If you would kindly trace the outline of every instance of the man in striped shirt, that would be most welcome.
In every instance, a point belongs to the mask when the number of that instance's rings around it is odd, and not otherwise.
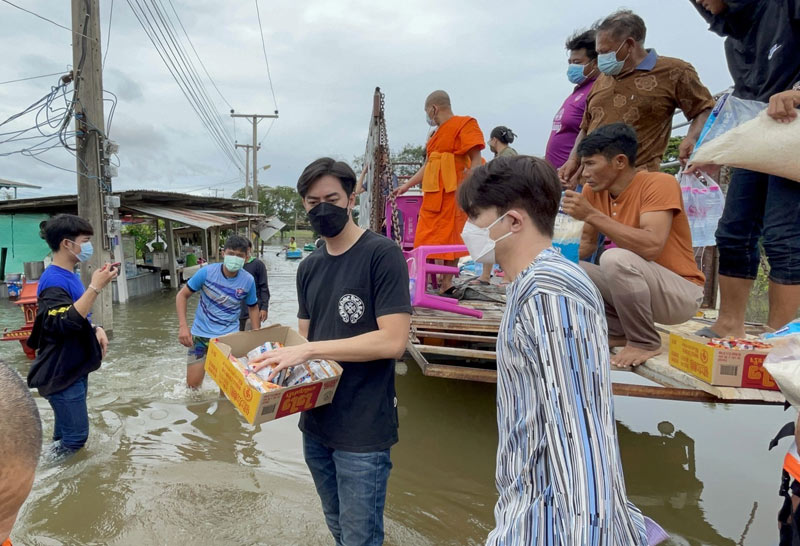
[[[550,244],[562,190],[556,172],[545,160],[525,156],[500,158],[476,170],[459,190],[458,202],[469,218],[462,235],[473,259],[486,263],[498,262],[511,282],[497,344],[499,440],[496,475],[499,499],[495,508],[496,526],[486,541],[489,546],[557,545],[594,546],[641,546],[660,542],[648,542],[644,516],[627,499],[613,412],[606,320],[602,298],[584,271],[560,255]]]

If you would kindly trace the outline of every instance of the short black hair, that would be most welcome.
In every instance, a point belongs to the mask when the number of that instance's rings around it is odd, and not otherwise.
[[[509,144],[513,143],[516,137],[512,130],[504,126],[498,126],[493,129],[490,134],[490,138],[495,138],[504,144]]]
[[[246,253],[250,247],[251,244],[248,239],[240,235],[232,235],[225,241],[224,250],[229,250],[227,249],[244,252]]]
[[[252,249],[253,245],[251,240],[248,237],[247,239],[247,243],[248,249]]]
[[[610,32],[613,37],[618,40],[624,40],[629,37],[633,38],[636,42],[643,43],[646,37],[646,26],[642,18],[630,10],[622,9],[613,13],[596,23],[592,28],[597,32]]]
[[[70,214],[59,214],[50,219],[40,231],[51,250],[55,252],[59,250],[62,241],[65,239],[73,240],[78,237],[84,235],[90,236],[95,234],[91,224],[86,220],[78,216]]]
[[[0,483],[4,483],[10,473],[18,472],[20,464],[34,470],[38,463],[42,446],[42,425],[38,409],[28,387],[17,372],[4,363],[0,362],[0,418],[0,436],[3,440],[0,444]],[[4,505],[3,496],[11,491],[0,491],[0,506]]]
[[[565,46],[568,51],[575,51],[584,49],[590,60],[595,60],[598,56],[596,48],[596,32],[592,29],[587,30],[581,30],[577,31],[567,39]]]
[[[471,217],[475,217],[484,209],[495,207],[501,215],[516,206],[525,210],[540,233],[549,237],[553,236],[554,224],[559,208],[562,189],[556,171],[546,160],[532,156],[518,155],[496,158],[487,164],[476,169],[461,185],[457,193],[458,205]]]
[[[348,197],[352,194],[356,185],[356,176],[353,170],[347,163],[327,157],[323,157],[314,161],[307,166],[303,171],[297,182],[297,190],[301,197],[305,197],[312,184],[322,177],[328,175],[335,177],[339,180]]]
[[[619,122],[599,127],[582,139],[578,146],[577,153],[581,158],[601,153],[606,159],[610,160],[617,155],[622,154],[627,157],[631,166],[635,166],[638,149],[638,139],[634,128],[624,123]]]

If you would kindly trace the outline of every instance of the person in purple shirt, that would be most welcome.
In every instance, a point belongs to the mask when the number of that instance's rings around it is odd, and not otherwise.
[[[548,142],[545,157],[554,168],[558,169],[567,161],[580,131],[580,127],[586,105],[586,100],[599,73],[597,66],[597,52],[595,48],[595,30],[587,30],[577,32],[566,41],[566,48],[569,52],[567,76],[570,82],[576,85],[574,90],[566,99],[554,117],[552,129]]]

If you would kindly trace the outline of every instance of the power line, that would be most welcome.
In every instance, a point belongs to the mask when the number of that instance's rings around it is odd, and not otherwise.
[[[0,0],[1,1],[18,9],[50,23],[60,28],[67,30],[85,38],[90,38],[85,35],[70,28],[60,24],[50,19],[13,3],[8,0]]]
[[[112,24],[113,16],[114,4],[114,0],[111,0],[110,9],[109,20],[108,24],[107,39],[102,63],[102,67],[104,70],[106,60],[108,53],[110,44],[110,40]]]
[[[171,0],[168,1],[182,30],[206,75],[219,95],[229,108],[233,109],[233,107],[223,95],[217,86],[199,55],[180,18]]]
[[[185,68],[181,66],[178,55],[170,45],[165,32],[160,25],[152,9],[143,1],[147,7],[147,12],[139,0],[127,0],[128,4],[168,70],[201,122],[224,155],[240,169],[241,160],[232,153],[233,145],[226,145],[226,138],[215,125],[212,117],[198,96]],[[132,3],[136,3],[136,9]]]
[[[0,82],[0,85],[20,82],[49,77],[60,75],[64,75],[65,71],[61,71],[63,72],[58,72],[50,74],[43,75],[17,79]]]
[[[267,71],[270,88],[274,104],[276,114],[278,110],[277,103],[272,81],[269,64],[266,48],[264,34],[261,20],[259,7],[258,4],[258,0],[255,0],[256,9],[262,44],[262,48],[264,55]]]
[[[159,38],[159,42],[171,56],[174,66],[187,87],[188,92],[193,98],[208,122],[212,131],[221,143],[225,153],[240,169],[241,166],[240,159],[232,153],[233,145],[230,135],[226,133],[223,122],[217,110],[212,103],[194,67],[186,55],[176,35],[176,31],[170,20],[165,17],[163,5],[160,9],[155,0],[151,0],[155,12],[147,7],[159,32],[163,38],[163,44]],[[159,26],[156,14],[161,21]]]
[[[168,33],[170,40],[179,54],[180,58],[192,79],[208,111],[214,116],[217,128],[226,138],[227,144],[232,148],[233,142],[229,133],[217,109],[211,100],[206,90],[205,86],[202,82],[194,65],[189,58],[180,40],[177,35],[177,31],[172,21],[166,13],[166,9],[161,0],[157,0],[161,8],[156,5],[156,0],[151,1]]]

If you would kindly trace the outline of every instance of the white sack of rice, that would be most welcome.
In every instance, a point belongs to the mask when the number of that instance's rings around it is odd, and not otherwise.
[[[780,123],[767,116],[765,111],[756,117],[701,145],[696,151],[691,160],[694,164],[712,164],[743,168],[755,171],[779,176],[800,182],[800,117],[789,123]]]

